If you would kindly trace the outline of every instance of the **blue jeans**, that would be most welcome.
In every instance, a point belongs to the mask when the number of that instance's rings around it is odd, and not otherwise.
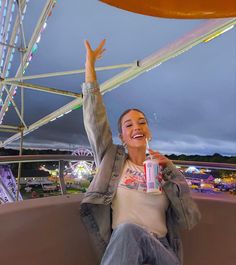
[[[170,247],[168,242],[166,238],[161,238],[159,239],[145,230],[139,226],[134,224],[129,223],[125,223],[118,226],[113,232],[101,262],[101,265],[140,265],[144,264],[155,265],[180,265],[178,258]]]

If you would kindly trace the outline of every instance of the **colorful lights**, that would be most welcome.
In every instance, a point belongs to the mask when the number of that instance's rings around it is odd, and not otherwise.
[[[43,26],[42,31],[45,30],[46,26],[47,28],[47,23],[45,22]]]
[[[73,110],[70,110],[66,112],[58,115],[58,116],[50,120],[50,122],[55,121],[57,119],[62,117],[67,114],[71,112]]]
[[[37,51],[38,47],[37,43],[35,43],[31,51],[31,53],[32,51],[31,56]]]
[[[23,66],[18,68],[18,72],[21,71],[20,75],[24,75],[27,68],[32,60],[33,56],[37,50],[40,42],[42,33],[45,29],[47,25],[46,21],[42,21],[42,24],[37,26],[38,31],[32,36],[31,40],[36,40],[30,46],[29,50],[26,51],[27,61],[24,60]],[[5,58],[5,54],[6,46],[4,46],[2,50],[2,57],[0,57],[1,65],[4,70],[0,69],[0,72],[3,73],[3,78],[9,77],[10,73],[10,69],[12,65],[13,56],[16,48],[8,47],[8,53],[11,52],[8,58],[10,59]],[[7,104],[11,104],[10,97],[13,97],[15,95],[16,91],[12,85],[9,92],[9,96],[8,96],[3,104],[2,97],[3,89],[0,90],[0,97],[1,99],[0,104],[3,106],[0,112],[0,117],[1,123],[5,114],[8,109]],[[15,47],[17,44],[19,39],[20,27],[26,11],[27,4],[30,0],[26,0],[24,6],[19,7],[23,9],[21,16],[20,21],[18,21],[18,29],[15,33],[13,40]],[[50,15],[52,10],[56,3],[56,1],[52,1],[48,0],[47,4],[49,9],[45,9],[44,13],[45,15],[44,19],[47,20]],[[5,34],[8,38],[8,32],[6,32],[6,28],[10,30],[11,27],[12,15],[7,20],[3,17],[6,21],[7,26],[1,28],[1,35]],[[4,1],[4,16],[6,16],[9,12],[13,13],[14,11],[16,12],[15,4],[8,8]],[[0,2],[2,9],[3,7],[2,2]],[[21,50],[24,50],[24,47],[21,47]],[[7,40],[5,37],[4,44]],[[1,49],[0,51],[0,55],[1,56]]]
[[[79,105],[74,108],[72,109],[75,110],[80,109],[82,106],[83,105]]]
[[[2,15],[1,28],[1,42],[6,43],[7,43],[11,27],[12,15],[14,12],[14,8],[15,4],[11,2],[10,4],[6,2],[5,1],[4,11]],[[3,46],[2,50],[0,49],[1,67],[1,68],[0,72],[3,73],[2,69],[4,65],[4,60],[6,52],[7,46]],[[8,4],[10,5],[7,5]]]
[[[38,49],[38,45],[41,39],[41,35],[45,29],[47,25],[47,24],[45,21],[44,23],[37,38],[35,43],[32,48],[31,52],[28,58],[28,60],[25,65],[23,69],[23,74],[25,73],[26,69],[28,66],[30,61],[32,60],[33,56],[37,50]],[[48,20],[49,16],[51,16],[52,11],[50,12],[49,13],[47,17]],[[54,3],[52,7],[53,9],[56,3],[56,1],[54,1]]]

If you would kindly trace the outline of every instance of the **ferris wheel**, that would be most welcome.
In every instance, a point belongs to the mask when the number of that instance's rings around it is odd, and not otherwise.
[[[83,147],[79,147],[79,148],[74,151],[73,151],[72,155],[85,156],[93,156],[93,153],[91,149]]]
[[[71,162],[70,162],[69,166],[66,171],[70,171],[72,177],[81,179],[82,178],[88,178],[92,176],[95,168],[95,164],[94,160],[79,160],[81,161]],[[75,150],[72,154],[73,155],[84,157],[88,157],[89,158],[93,157],[93,153],[90,148],[80,147],[79,148]]]

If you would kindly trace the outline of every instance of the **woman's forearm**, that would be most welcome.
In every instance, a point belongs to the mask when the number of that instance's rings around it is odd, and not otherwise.
[[[96,80],[96,74],[95,67],[95,63],[90,61],[86,61],[85,66],[85,81],[86,83],[91,82],[95,82]]]

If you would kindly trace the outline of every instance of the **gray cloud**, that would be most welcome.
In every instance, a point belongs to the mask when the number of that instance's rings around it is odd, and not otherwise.
[[[166,153],[188,153],[209,154],[216,153],[236,155],[236,129],[236,28],[210,42],[202,44],[148,72],[112,91],[104,95],[104,100],[107,107],[108,115],[116,143],[119,142],[117,135],[116,122],[120,114],[127,108],[134,107],[142,109],[147,115],[154,136],[152,146]],[[200,20],[180,20],[153,18],[122,11],[103,4],[97,1],[70,0],[70,4],[66,1],[58,1],[51,16],[48,20],[48,25],[41,37],[39,48],[26,71],[26,75],[30,75],[50,72],[74,70],[84,67],[85,50],[83,46],[83,39],[91,39],[92,46],[96,46],[102,38],[107,37],[106,52],[103,60],[97,64],[101,66],[133,62],[147,56],[175,40],[205,22]],[[69,148],[69,146],[88,144],[82,120],[82,110],[80,109],[42,127],[25,137],[25,146]],[[67,103],[70,99],[39,92],[26,90],[25,95],[25,118],[27,125],[32,123]],[[78,75],[39,79],[28,82],[81,93],[80,86],[84,79],[83,74]],[[28,42],[32,33],[44,1],[33,2],[29,4],[24,22],[25,34]],[[122,70],[98,72],[98,78],[101,83],[105,81]],[[7,114],[4,124],[20,124],[12,108]],[[16,54],[15,62],[12,69],[11,76],[15,73],[20,54]],[[15,99],[20,107],[20,95],[18,92]],[[0,133],[0,139],[5,140],[6,134]]]

